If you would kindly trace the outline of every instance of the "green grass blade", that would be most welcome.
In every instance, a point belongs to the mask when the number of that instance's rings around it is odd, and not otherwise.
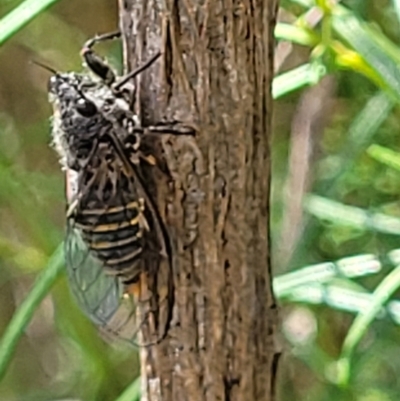
[[[139,401],[140,399],[141,393],[140,389],[141,383],[141,378],[139,377],[128,386],[125,390],[115,401]]]
[[[358,314],[348,332],[343,344],[341,355],[338,361],[338,384],[345,387],[349,382],[351,367],[351,357],[356,347],[368,329],[371,323],[377,316],[381,312],[382,308],[391,296],[400,286],[400,265],[399,265],[389,274],[388,274],[376,289],[373,294],[373,301],[359,314]]]
[[[283,298],[283,300],[293,303],[320,305],[324,304],[333,309],[358,314],[362,313],[371,306],[375,299],[374,294],[367,292],[362,288],[355,290],[347,288],[345,285],[341,285],[328,283],[326,284],[314,283],[294,288],[292,292]],[[379,318],[390,317],[398,326],[400,323],[400,301],[396,300],[389,303],[386,308],[382,307],[374,318]]]
[[[64,264],[63,245],[60,245],[51,257],[46,268],[37,279],[32,290],[14,314],[12,319],[7,328],[0,342],[0,380],[3,378],[18,342],[28,324],[32,318],[35,311],[43,299],[48,293],[63,269]]]
[[[12,11],[0,20],[0,45],[1,45],[14,34],[34,18],[48,7],[58,0],[26,0]]]
[[[332,308],[352,313],[361,313],[371,306],[375,299],[374,294],[367,291],[352,279],[381,272],[382,264],[389,260],[394,265],[400,264],[400,248],[389,251],[386,257],[370,254],[362,254],[343,258],[333,262],[328,262],[306,266],[274,278],[273,285],[275,296],[281,300],[298,303],[315,304],[325,304]],[[400,325],[400,300],[393,300],[388,303],[386,307],[382,307],[377,317],[390,317],[394,323]]]
[[[400,154],[397,152],[387,148],[377,145],[372,145],[367,149],[367,153],[372,157],[378,161],[390,167],[400,171]]]
[[[316,5],[314,0],[292,0],[293,3],[296,3],[304,7],[309,8]]]
[[[306,266],[288,273],[275,277],[273,281],[274,294],[279,298],[283,298],[292,294],[295,288],[308,286],[315,283],[321,284],[326,283],[337,277],[342,277],[353,278],[378,273],[381,268],[381,264],[377,256],[370,254],[364,254],[343,258],[335,262],[328,262]]]
[[[335,168],[332,175],[326,180],[320,184],[317,191],[327,194],[332,194],[341,176],[351,169],[358,155],[365,151],[370,143],[372,138],[386,119],[393,108],[395,102],[383,92],[379,92],[368,100],[365,106],[353,120],[346,135],[346,141],[342,149],[335,157]]]
[[[399,103],[400,99],[400,75],[398,65],[400,61],[400,53],[397,47],[388,39],[367,23],[361,21],[344,7],[336,6],[333,20],[333,26],[337,34],[353,47],[353,48],[366,62],[371,68],[365,70],[361,64],[354,63],[353,69],[366,75],[376,83],[394,96]]]
[[[360,313],[373,302],[374,296],[366,291],[362,287],[355,290],[353,289],[346,288],[347,282],[341,285],[328,283],[327,284],[313,283],[296,288],[284,299],[290,302],[304,303],[318,305],[325,304],[333,309],[340,310],[352,313]],[[389,311],[381,311],[384,312],[381,317],[392,315]]]
[[[320,64],[314,63],[312,64],[305,64],[287,72],[281,74],[274,78],[272,86],[272,95],[274,99],[278,98],[297,89],[299,89],[305,86],[312,85],[316,84],[327,72],[325,67]]]
[[[400,219],[381,213],[372,213],[369,211],[353,206],[348,206],[330,199],[314,195],[308,195],[305,202],[305,207],[308,212],[320,219],[330,221],[336,224],[353,227],[356,229],[372,230],[389,234],[400,235]]]
[[[290,41],[290,42],[306,46],[314,47],[318,43],[318,39],[316,35],[310,30],[304,28],[289,24],[285,23],[278,23],[275,28],[274,34],[276,39],[281,40]]]

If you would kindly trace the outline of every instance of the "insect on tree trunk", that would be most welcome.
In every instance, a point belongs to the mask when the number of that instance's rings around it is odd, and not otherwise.
[[[269,216],[271,110],[272,103],[270,94],[272,75],[273,31],[277,8],[277,0],[213,1],[187,0],[120,0],[120,26],[123,38],[125,70],[132,70],[160,50],[163,54],[156,64],[137,78],[136,101],[134,106],[144,125],[165,119],[181,121],[197,128],[195,136],[160,136],[160,144],[170,180],[157,176],[157,203],[171,239],[175,295],[173,316],[167,336],[161,343],[141,349],[143,399],[150,401],[273,400],[277,355],[273,340],[277,325],[276,306],[271,287]]]

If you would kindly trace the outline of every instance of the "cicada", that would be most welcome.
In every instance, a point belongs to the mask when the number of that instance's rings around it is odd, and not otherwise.
[[[151,126],[143,127],[132,110],[135,77],[154,63],[161,54],[156,54],[147,62],[124,77],[119,77],[105,61],[93,51],[93,45],[99,41],[119,37],[119,31],[92,39],[85,43],[82,53],[87,69],[85,73],[54,73],[49,82],[49,98],[53,106],[52,131],[53,144],[60,157],[66,177],[67,219],[67,232],[65,242],[65,254],[69,283],[82,310],[105,331],[137,344],[136,334],[141,326],[152,317],[153,338],[158,341],[167,333],[173,301],[173,284],[170,247],[166,227],[148,190],[144,170],[157,162],[155,157],[142,149],[143,138],[150,135],[167,134],[192,134],[192,129],[176,122],[161,122]],[[164,309],[163,320],[160,312],[162,304]],[[144,311],[137,313],[141,306]]]

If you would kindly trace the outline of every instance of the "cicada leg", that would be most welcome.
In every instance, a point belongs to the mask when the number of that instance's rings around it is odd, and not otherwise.
[[[85,43],[81,51],[81,54],[89,68],[97,75],[108,85],[113,85],[113,90],[118,91],[120,90],[122,86],[148,68],[160,57],[161,53],[157,52],[153,57],[137,68],[119,79],[118,82],[114,83],[116,78],[115,74],[107,63],[93,51],[93,46],[98,43],[103,41],[117,39],[121,36],[121,31],[116,31],[114,32],[108,33],[96,36]]]
[[[120,37],[121,33],[118,31],[105,34],[96,36],[85,43],[81,51],[81,54],[86,63],[88,68],[89,68],[104,81],[107,85],[111,85],[115,80],[116,77],[115,74],[109,65],[99,56],[92,49],[95,44],[102,41],[115,39]]]

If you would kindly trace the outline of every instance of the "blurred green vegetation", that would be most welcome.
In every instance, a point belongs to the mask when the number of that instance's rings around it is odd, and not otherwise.
[[[400,37],[400,1],[344,1],[340,3],[321,0],[283,0],[276,36],[279,40],[276,53],[278,68],[273,91],[276,101],[273,145],[273,223],[272,228],[276,277],[274,290],[283,303],[282,326],[287,342],[279,383],[281,400],[397,400],[400,388],[397,379],[399,347],[398,290],[399,284],[400,184],[399,132],[398,128],[400,92],[400,51],[398,44]]]
[[[282,305],[282,330],[286,340],[279,379],[279,400],[338,401],[397,401],[400,388],[397,373],[400,368],[400,304],[398,300],[400,249],[400,133],[398,129],[400,93],[400,0],[348,0],[341,3],[325,0],[283,0],[277,29],[276,68],[272,94],[276,97],[272,149],[273,160],[272,229],[275,292]],[[30,63],[34,59],[58,70],[80,70],[79,48],[85,40],[97,33],[112,31],[117,25],[116,3],[107,0],[27,1],[0,1],[0,15],[4,16],[13,11],[24,12],[0,21],[0,302],[0,378],[0,400],[117,400],[126,387],[130,395],[137,392],[138,361],[135,350],[104,342],[71,299],[63,271],[61,244],[64,224],[64,182],[55,153],[50,148],[49,108],[46,90],[48,72]],[[120,50],[117,42],[103,47],[114,65],[120,62]],[[125,394],[118,400],[134,398]]]
[[[0,332],[3,336],[0,348],[0,376],[2,368],[7,368],[0,384],[0,400],[46,400],[67,399],[94,400],[115,400],[138,374],[138,362],[136,352],[120,344],[110,345],[103,341],[94,327],[81,313],[71,298],[62,267],[62,253],[59,248],[63,238],[65,217],[64,180],[56,155],[50,147],[50,129],[49,118],[51,111],[47,98],[48,72],[34,65],[31,61],[39,61],[61,71],[81,69],[80,49],[85,40],[97,33],[115,30],[117,23],[117,4],[113,1],[68,0],[55,2],[53,6],[42,11],[28,24],[17,29],[12,37],[4,32],[6,28],[12,32],[12,23],[20,24],[27,13],[38,13],[40,6],[50,1],[26,1],[23,16],[15,13],[13,18],[0,21],[0,36],[2,43],[0,54],[1,71],[0,78],[0,289]],[[0,16],[5,16],[24,2],[11,0],[0,2]],[[119,65],[120,49],[117,42],[104,47],[112,62]],[[14,315],[13,326],[3,335]],[[14,339],[18,340],[14,355],[12,349]],[[12,358],[9,366],[3,366],[8,357]],[[33,312],[33,318],[25,329],[25,325]],[[17,315],[15,310],[23,304]],[[44,295],[44,300],[35,307]]]

